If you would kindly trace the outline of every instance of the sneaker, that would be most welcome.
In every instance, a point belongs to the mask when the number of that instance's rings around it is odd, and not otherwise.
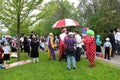
[[[69,68],[67,68],[67,70],[72,70]]]
[[[73,67],[73,69],[76,69],[76,67]]]

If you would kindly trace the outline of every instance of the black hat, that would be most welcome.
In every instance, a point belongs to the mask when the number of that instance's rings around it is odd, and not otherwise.
[[[110,32],[113,33],[113,30],[111,28]]]

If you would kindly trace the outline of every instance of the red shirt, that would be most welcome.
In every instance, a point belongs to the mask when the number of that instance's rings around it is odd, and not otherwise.
[[[90,47],[90,54],[95,54],[96,52],[96,41],[94,37],[92,35],[90,38],[90,42],[89,45],[90,43],[89,49]]]
[[[90,36],[86,35],[83,37],[85,46],[86,54],[89,54],[89,44],[90,40],[89,42],[89,37]]]
[[[0,59],[2,59],[2,53],[4,52],[2,48],[0,48]]]
[[[85,35],[84,37],[83,37],[86,51],[86,54],[95,54],[96,50],[96,41],[94,37],[92,36]]]

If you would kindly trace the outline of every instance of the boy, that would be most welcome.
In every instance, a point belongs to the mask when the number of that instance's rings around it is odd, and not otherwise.
[[[104,44],[105,54],[105,58],[104,56],[105,60],[107,55],[108,56],[108,60],[110,60],[110,51],[112,47],[111,43],[109,41],[111,40],[108,38],[106,38],[106,42]]]

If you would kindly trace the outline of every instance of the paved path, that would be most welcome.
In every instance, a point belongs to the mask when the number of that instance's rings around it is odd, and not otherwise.
[[[111,57],[111,60],[103,59],[105,58],[96,57],[96,58],[109,63],[116,66],[120,67],[120,55],[114,55],[114,57]],[[81,56],[85,57],[85,55],[83,55]],[[58,51],[55,52],[58,53]],[[104,51],[103,50],[103,52],[104,52]]]
[[[120,55],[116,55],[113,57],[111,57],[111,60],[109,60],[97,57],[96,58],[109,63],[113,65],[115,65],[119,67],[120,67]]]

